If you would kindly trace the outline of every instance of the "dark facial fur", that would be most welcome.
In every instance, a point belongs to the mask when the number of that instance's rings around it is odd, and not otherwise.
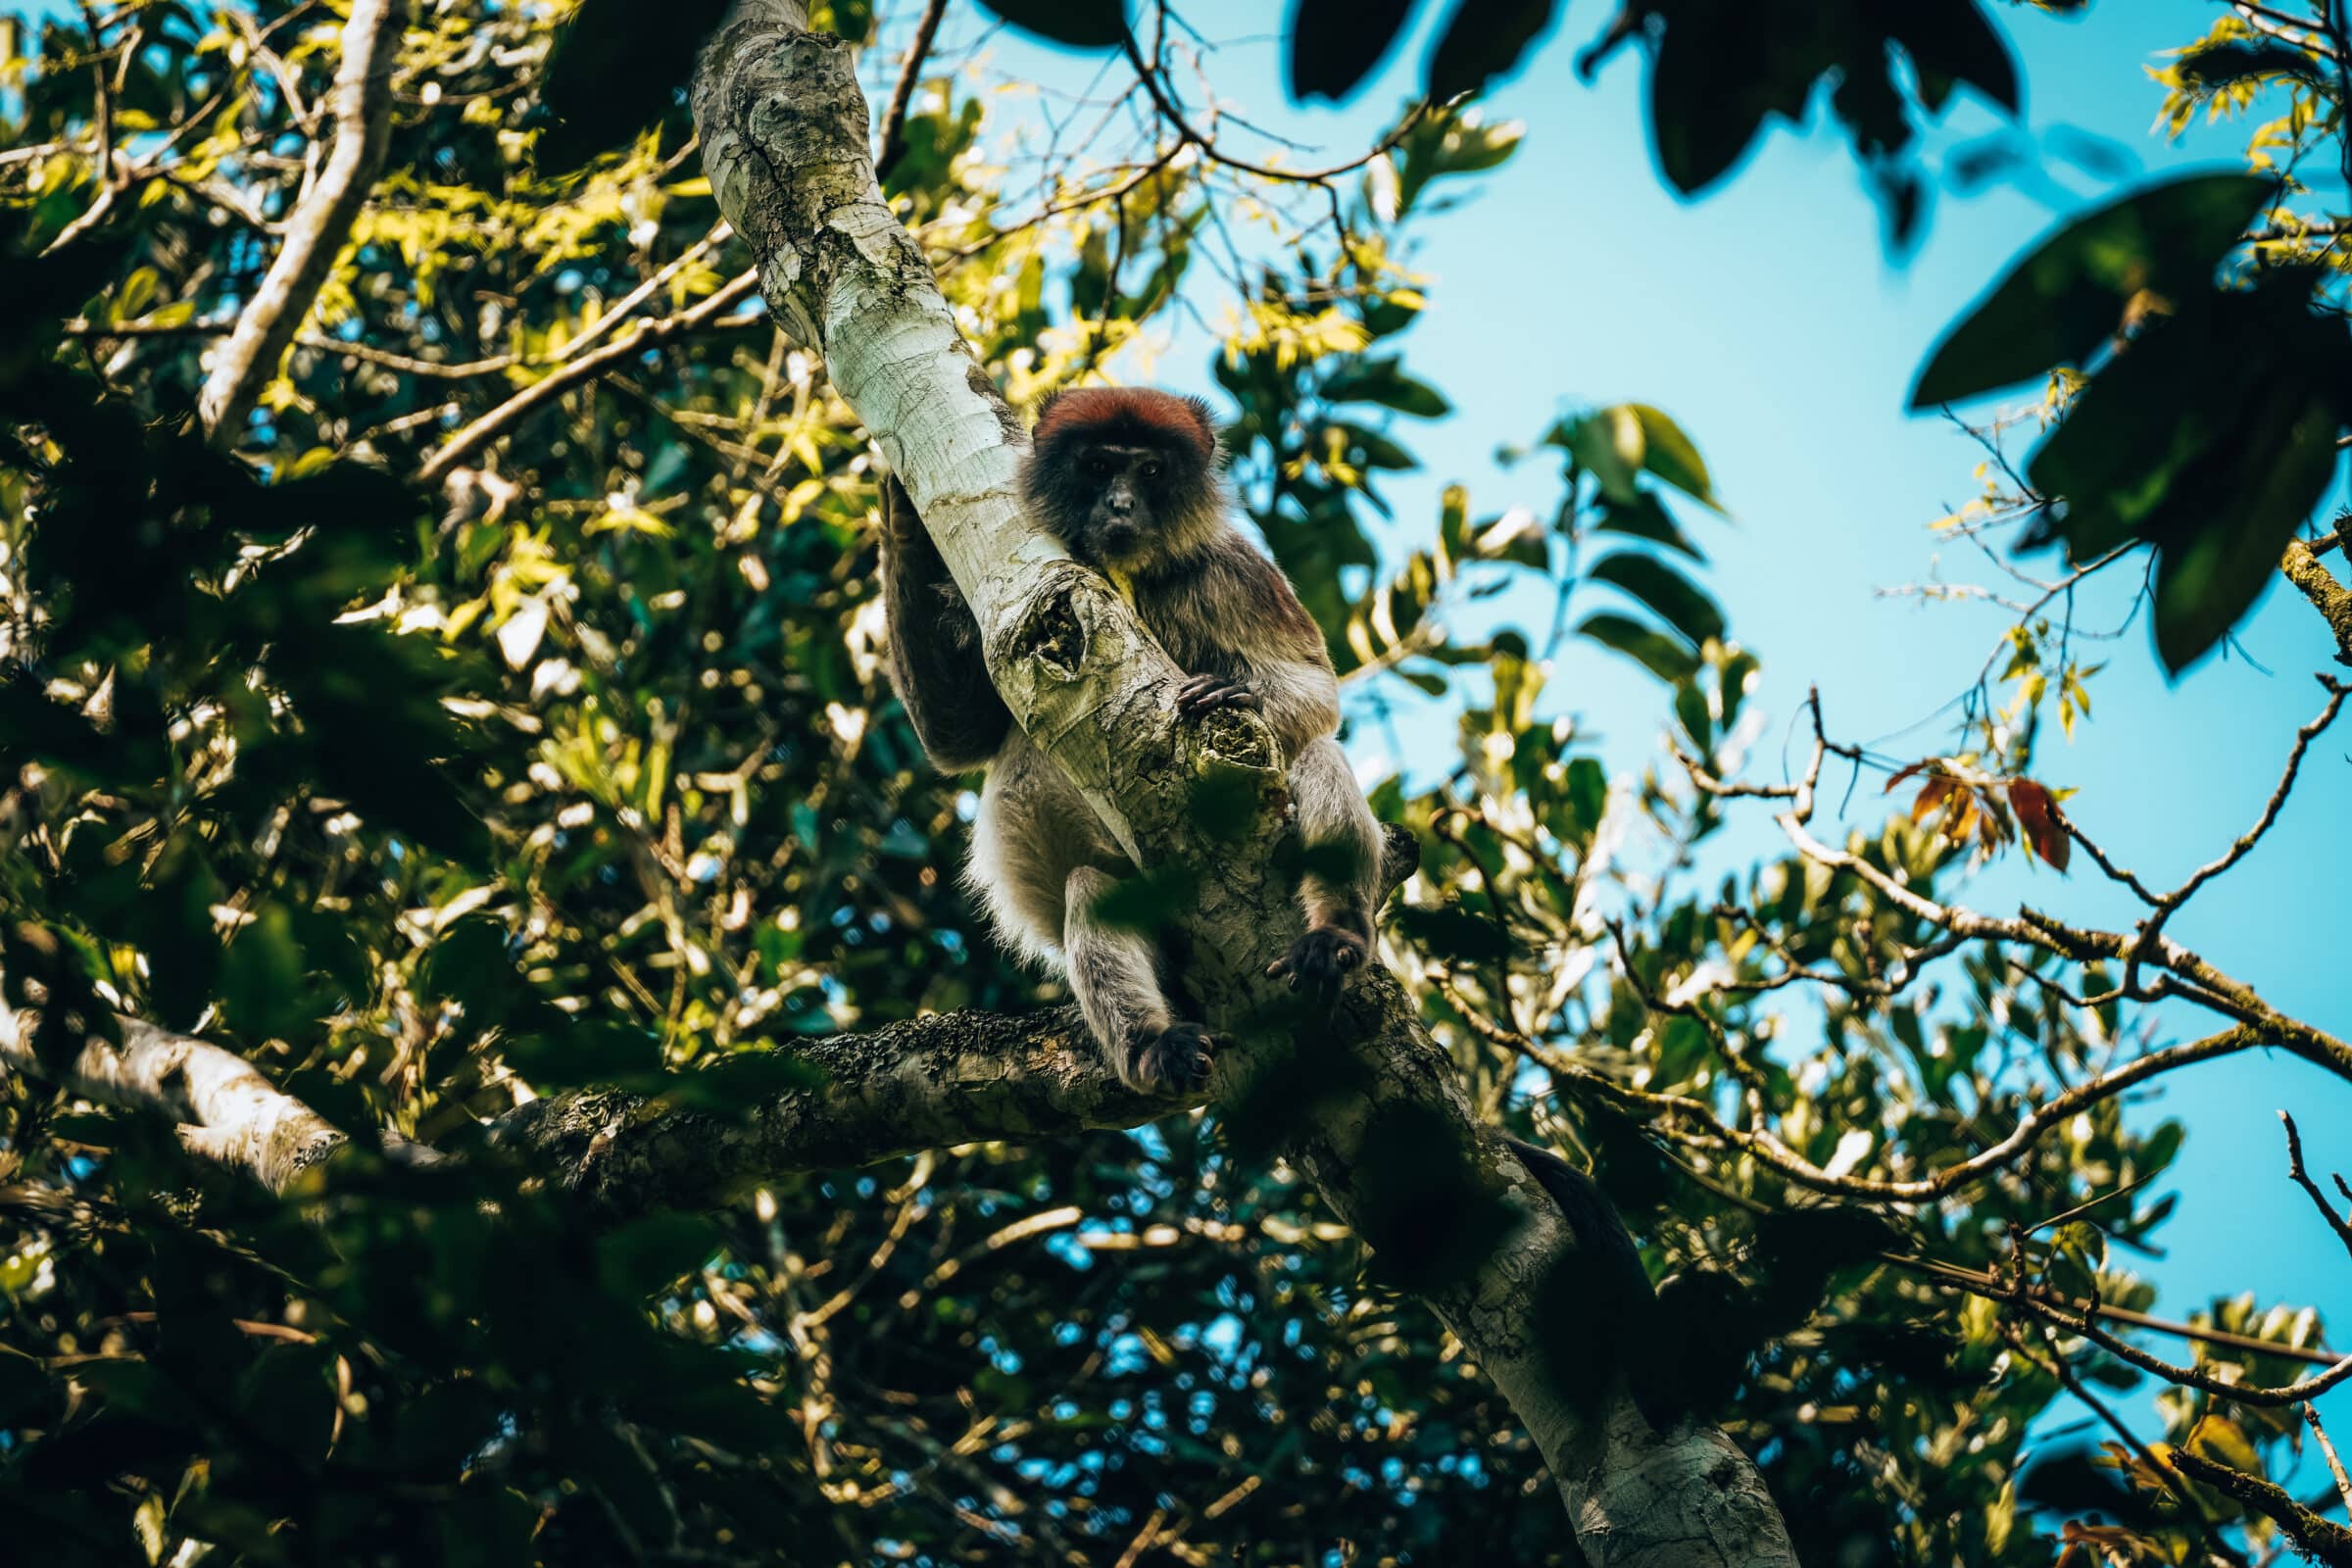
[[[1203,404],[1150,390],[1085,389],[1052,399],[1040,416],[1021,477],[1024,498],[1035,519],[1061,541],[1074,557],[1096,566],[1132,570],[1181,560],[1213,544],[1223,524],[1215,433]]]

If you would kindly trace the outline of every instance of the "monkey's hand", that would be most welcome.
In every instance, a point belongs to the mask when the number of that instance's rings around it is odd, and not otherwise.
[[[1127,1071],[1133,1087],[1149,1094],[1199,1090],[1206,1084],[1217,1044],[1199,1024],[1179,1021],[1138,1045]]]
[[[1176,710],[1180,716],[1195,717],[1220,709],[1238,708],[1255,710],[1263,708],[1262,699],[1245,685],[1213,674],[1201,674],[1190,677],[1179,687],[1176,696]]]
[[[1366,960],[1370,945],[1362,935],[1337,926],[1318,926],[1308,929],[1294,944],[1287,955],[1270,965],[1267,974],[1288,980],[1291,989],[1305,992],[1325,1005],[1335,999],[1349,974]]]

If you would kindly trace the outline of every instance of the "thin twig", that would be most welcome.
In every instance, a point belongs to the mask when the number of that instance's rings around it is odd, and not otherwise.
[[[2352,1252],[2352,1224],[2347,1222],[2308,1174],[2305,1166],[2299,1129],[2290,1113],[2281,1107],[2277,1113],[2283,1125],[2289,1159],[2289,1179],[2305,1191],[2348,1252]]]
[[[928,0],[883,116],[875,164],[877,178],[885,177],[904,152],[904,129],[913,92],[947,8],[947,0]]]
[[[687,312],[658,320],[640,320],[629,333],[557,369],[459,430],[418,467],[416,478],[432,483],[528,414],[615,364],[712,319],[759,287],[758,270],[746,270]]]
[[[599,317],[598,320],[573,337],[551,357],[558,365],[577,358],[604,336],[627,320],[644,301],[678,275],[683,270],[704,258],[734,234],[730,224],[723,218],[700,240],[643,281]]]

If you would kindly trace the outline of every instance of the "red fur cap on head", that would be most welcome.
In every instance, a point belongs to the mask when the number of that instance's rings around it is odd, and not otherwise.
[[[1214,467],[1218,453],[1216,427],[1210,406],[1200,398],[1182,397],[1152,389],[1099,387],[1056,392],[1042,403],[1031,438],[1038,448],[1080,434],[1103,440],[1181,445],[1195,454],[1205,466]]]

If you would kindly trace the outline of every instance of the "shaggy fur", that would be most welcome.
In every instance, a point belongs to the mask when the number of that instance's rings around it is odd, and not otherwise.
[[[1192,677],[1175,693],[1179,712],[1192,717],[1227,706],[1260,710],[1284,751],[1308,869],[1298,890],[1307,929],[1273,971],[1328,996],[1371,951],[1380,832],[1335,739],[1340,716],[1337,680],[1320,632],[1280,570],[1232,527],[1212,418],[1205,404],[1149,390],[1091,389],[1059,395],[1042,410],[1020,482],[1033,516],[1080,561],[1111,573],[1172,660]],[[1156,943],[1097,917],[1101,901],[1134,870],[1078,791],[1014,723],[987,678],[973,617],[895,481],[886,508],[885,574],[894,682],[927,753],[944,771],[988,767],[965,878],[1006,939],[1028,956],[1063,967],[1086,1017],[1125,1081],[1145,1091],[1194,1087],[1204,1080],[1216,1043],[1170,1008]]]

